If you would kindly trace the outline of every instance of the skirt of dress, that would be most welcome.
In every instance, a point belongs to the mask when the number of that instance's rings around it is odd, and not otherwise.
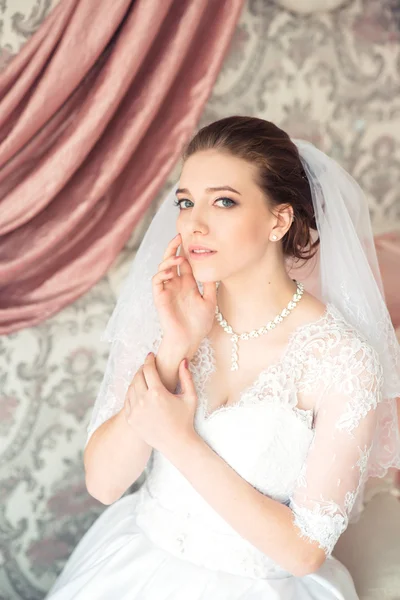
[[[51,589],[44,600],[241,600],[359,600],[350,573],[337,559],[330,557],[317,572],[303,577],[290,577],[282,579],[251,579],[202,567],[175,556],[154,545],[137,525],[135,517],[135,493],[123,497],[105,510],[86,533],[74,550]]]

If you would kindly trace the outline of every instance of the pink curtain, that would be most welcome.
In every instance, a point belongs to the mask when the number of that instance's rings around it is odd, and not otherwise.
[[[39,323],[82,295],[102,277],[127,241],[132,231],[165,181],[183,146],[193,131],[218,74],[237,22],[244,0],[104,0],[97,2],[82,0],[62,0],[0,77],[0,333],[5,334]]]
[[[382,234],[375,237],[375,244],[376,248],[385,291],[386,302],[395,328],[400,330],[400,231]]]

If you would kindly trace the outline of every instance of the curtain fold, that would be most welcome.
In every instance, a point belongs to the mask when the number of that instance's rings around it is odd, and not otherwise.
[[[183,145],[192,133],[215,81],[235,28],[244,0],[162,0],[104,0],[100,3],[89,3],[84,0],[62,0],[0,77],[0,333],[8,333],[39,323],[82,295],[103,276],[129,238],[134,228],[163,184],[178,158]]]

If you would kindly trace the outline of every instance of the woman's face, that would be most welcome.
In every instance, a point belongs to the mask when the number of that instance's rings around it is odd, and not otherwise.
[[[180,179],[177,197],[180,207],[180,212],[177,221],[177,231],[181,234],[182,242],[181,254],[187,257],[191,265],[195,279],[202,282],[209,281],[221,281],[249,267],[261,262],[265,257],[269,241],[269,235],[276,219],[269,209],[264,195],[256,183],[256,168],[245,160],[217,150],[198,151],[189,157],[184,164]],[[214,252],[209,254],[196,254],[190,246],[204,246]]]

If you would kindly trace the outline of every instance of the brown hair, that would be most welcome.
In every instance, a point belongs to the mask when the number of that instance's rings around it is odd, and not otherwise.
[[[318,236],[314,241],[310,229],[317,230],[310,187],[299,156],[298,149],[287,134],[273,123],[259,118],[240,116],[232,116],[214,122],[200,129],[187,146],[183,154],[184,160],[200,150],[219,149],[250,162],[258,167],[257,183],[264,193],[272,208],[282,205],[291,205],[293,209],[294,221],[282,240],[284,255],[300,259],[309,259],[316,253],[319,243]]]

